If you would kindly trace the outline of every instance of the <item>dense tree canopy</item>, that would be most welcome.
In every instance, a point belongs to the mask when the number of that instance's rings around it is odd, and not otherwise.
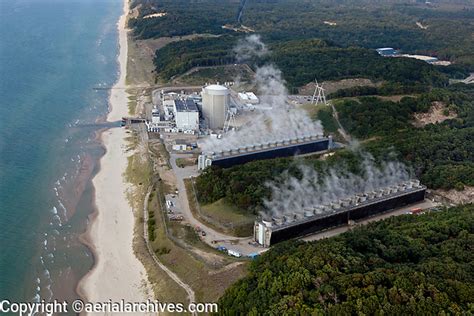
[[[304,0],[248,0],[243,10],[242,23],[262,35],[267,43],[282,43],[319,38],[330,42],[332,46],[344,48],[357,47],[371,49],[388,46],[408,52],[434,55],[440,58],[454,61],[463,67],[447,70],[452,75],[466,74],[466,67],[473,70],[474,62],[474,45],[470,35],[474,29],[474,7],[470,1],[451,3],[447,1],[438,1],[436,6],[427,5],[422,1],[417,2],[392,0],[385,1],[365,0],[350,1],[342,0],[335,1],[325,0],[308,1]],[[236,24],[240,0],[134,0],[132,6],[138,14],[130,19],[129,24],[135,36],[142,39],[166,36],[177,36],[206,33],[243,35],[221,26]],[[154,18],[144,18],[154,12],[165,12],[165,16]],[[305,57],[302,62],[308,63]]]
[[[399,102],[385,101],[379,98],[369,97],[345,101],[337,105],[341,122],[350,133],[360,140],[371,139],[360,146],[378,158],[386,160],[390,153],[395,153],[400,160],[406,163],[412,168],[415,175],[421,179],[424,184],[433,189],[461,189],[466,185],[474,186],[474,87],[466,85],[455,85],[447,89],[437,89],[417,97],[405,97]],[[326,168],[348,166],[354,171],[359,161],[356,154],[349,150],[340,150],[333,156],[325,160],[319,160],[313,156],[302,158],[296,161],[292,158],[286,158],[263,161],[257,161],[227,169],[209,168],[196,179],[199,200],[203,203],[211,203],[222,198],[244,210],[256,213],[264,197],[269,197],[270,192],[265,186],[265,182],[273,179],[285,170],[296,175],[298,171],[295,166],[299,163],[308,164],[320,172]],[[457,112],[457,118],[438,124],[430,124],[422,128],[417,128],[412,125],[414,112],[426,112],[434,101],[442,101]],[[324,121],[328,121],[326,117],[319,117],[330,115],[328,111],[320,111],[317,116]],[[336,127],[332,126],[330,130],[334,131]]]
[[[417,92],[424,91],[430,86],[445,86],[448,82],[447,76],[441,73],[438,68],[421,61],[405,58],[383,58],[374,51],[369,49],[352,47],[346,48],[331,46],[325,41],[314,40],[306,40],[292,41],[285,43],[270,45],[271,54],[251,65],[255,66],[271,62],[281,69],[290,90],[312,81],[316,78],[320,80],[334,80],[346,78],[365,77],[376,81],[383,80],[390,82],[379,89],[384,94],[403,92]],[[237,36],[226,35],[221,37],[205,38],[199,38],[171,43],[156,52],[154,61],[157,72],[163,80],[167,80],[196,66],[209,66],[227,64],[236,62],[232,49],[237,41]]]
[[[251,264],[248,275],[228,289],[219,301],[220,313],[227,315],[278,315],[287,314],[324,315],[348,315],[352,314],[377,315],[428,315],[473,313],[474,306],[474,205],[448,209],[423,215],[403,215],[355,229],[339,236],[309,243],[292,241],[276,245]]]

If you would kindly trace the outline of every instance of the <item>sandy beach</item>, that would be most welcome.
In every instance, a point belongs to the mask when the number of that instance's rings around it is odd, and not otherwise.
[[[128,163],[127,156],[131,154],[126,152],[125,130],[121,128],[112,128],[102,133],[101,138],[106,149],[106,154],[100,159],[100,170],[93,180],[97,212],[91,216],[91,223],[84,239],[91,247],[94,253],[95,261],[94,267],[81,281],[78,287],[78,292],[87,300],[93,302],[125,300],[139,302],[154,297],[143,265],[134,254],[133,243],[135,219],[132,208],[127,199],[126,192],[131,189],[129,184],[125,182],[123,175]],[[126,16],[128,9],[128,1],[124,0],[124,14],[118,22],[120,50],[119,56],[120,70],[120,76],[115,86],[123,89],[112,89],[110,97],[110,112],[107,118],[108,121],[117,121],[128,114],[128,95],[124,88],[125,86],[127,55],[127,32],[125,28]]]

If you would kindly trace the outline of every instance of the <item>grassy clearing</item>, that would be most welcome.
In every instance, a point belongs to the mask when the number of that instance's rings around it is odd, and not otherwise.
[[[153,57],[148,51],[141,48],[140,46],[140,42],[133,40],[128,39],[128,50],[127,71],[126,84],[130,85],[146,83],[151,83],[156,82],[156,77],[154,72]]]
[[[134,185],[134,189],[127,192],[128,198],[132,206],[136,209],[142,208],[143,200],[147,189],[151,184],[152,166],[150,162],[144,157],[140,153],[136,152],[128,157],[128,163],[127,168],[124,174],[126,181]]]
[[[169,162],[170,158],[169,152],[166,149],[164,144],[160,141],[161,142],[154,142],[149,148],[153,155],[160,158],[156,158],[161,162],[166,163],[168,169],[171,169],[171,166]]]
[[[153,180],[153,172],[151,164],[147,159],[138,152],[136,152],[128,157],[128,164],[124,176],[126,180],[133,185],[133,189],[128,192],[128,198],[133,208],[136,221],[135,227],[134,248],[135,253],[144,265],[149,280],[152,285],[155,297],[163,301],[173,301],[186,303],[186,292],[169,277],[165,272],[158,268],[153,260],[150,256],[143,238],[144,221],[143,214],[143,204],[147,191]],[[154,212],[149,212],[150,221],[147,226],[150,238],[156,239],[156,229],[157,225]],[[137,136],[131,132],[127,139],[129,141],[128,148],[131,150],[136,148],[138,143]],[[157,193],[151,193],[151,198]]]
[[[129,92],[128,100],[127,104],[128,108],[128,111],[129,115],[135,115],[138,102],[137,101],[136,95],[133,93]]]
[[[255,217],[244,214],[236,207],[226,203],[224,199],[219,200],[211,204],[200,206],[195,195],[192,184],[191,179],[184,179],[191,211],[194,215],[198,219],[215,230],[226,234],[238,237],[246,237],[252,235],[254,218]]]
[[[333,116],[332,108],[323,104],[314,105],[310,103],[301,106],[301,108],[307,111],[311,118],[321,121],[321,123],[324,129],[325,133],[333,135],[336,141],[344,141],[343,137],[341,136],[338,130],[339,127],[336,120]]]
[[[181,168],[185,168],[184,167],[196,165],[197,161],[197,159],[195,158],[177,158],[176,161],[177,166]]]
[[[225,199],[221,199],[211,204],[201,206],[201,210],[204,215],[209,217],[217,221],[225,226],[234,226],[234,230],[242,233],[247,232],[246,236],[250,236],[252,233],[253,223],[255,219],[253,216],[250,216],[243,213],[236,207],[227,203],[226,203]]]
[[[242,82],[248,82],[252,81],[253,75],[245,65],[223,65],[225,66],[204,67],[194,70],[189,73],[184,75],[178,79],[175,80],[183,83],[195,85],[201,85],[206,82],[224,82],[235,81],[237,77]]]
[[[186,283],[192,287],[196,294],[197,301],[216,301],[225,289],[245,274],[247,262],[230,269],[221,272],[218,270],[235,261],[230,258],[210,253],[210,257],[214,259],[212,264],[200,259],[191,251],[182,246],[178,245],[170,239],[167,233],[167,224],[171,233],[175,233],[185,241],[198,248],[204,247],[193,229],[176,223],[167,222],[162,206],[164,203],[164,198],[160,193],[161,187],[153,197],[149,206],[150,210],[155,212],[156,226],[154,233],[155,239],[152,244],[155,252],[159,259],[182,279]]]

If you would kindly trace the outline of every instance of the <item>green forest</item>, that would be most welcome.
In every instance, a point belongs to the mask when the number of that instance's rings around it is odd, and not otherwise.
[[[474,42],[468,34],[474,33],[474,5],[468,1],[439,1],[434,7],[421,3],[394,0],[386,1],[360,0],[356,1],[302,0],[248,0],[242,12],[242,23],[261,35],[273,52],[268,61],[276,63],[281,69],[291,89],[315,80],[328,80],[361,76],[377,80],[385,80],[410,86],[415,83],[438,86],[446,83],[446,76],[461,78],[474,69]],[[207,66],[234,63],[232,48],[237,39],[246,34],[221,27],[236,24],[240,0],[133,0],[132,5],[139,14],[128,22],[138,40],[165,36],[180,36],[192,34],[214,34],[222,37],[212,39],[202,38],[169,44],[163,49],[157,51],[155,61],[156,69],[161,79],[167,80],[195,66]],[[383,59],[374,52],[374,48],[391,46],[404,52],[425,54],[456,62],[452,67],[433,67],[416,60],[402,59]],[[154,12],[165,12],[165,16],[157,18],[143,18]],[[421,23],[424,29],[415,23]]]
[[[418,215],[402,215],[357,228],[336,237],[307,243],[299,241],[284,242],[275,246],[251,263],[248,275],[229,288],[218,302],[221,314],[229,315],[450,315],[474,313],[474,204]]]
[[[459,84],[446,89],[436,89],[416,97],[406,97],[397,102],[387,101],[374,97],[365,97],[339,101],[336,106],[341,122],[350,133],[362,142],[361,149],[371,153],[377,160],[384,160],[394,155],[412,169],[415,176],[431,189],[453,189],[462,190],[466,185],[474,186],[474,86]],[[265,182],[271,180],[286,170],[291,174],[298,176],[297,165],[301,163],[309,165],[321,172],[328,168],[340,168],[347,167],[354,171],[359,160],[358,154],[348,149],[338,151],[326,160],[319,160],[317,155],[296,159],[290,158],[282,158],[264,161],[257,161],[226,169],[214,168],[207,169],[196,180],[197,193],[201,203],[211,203],[224,198],[244,211],[256,214],[262,204],[262,198],[269,198],[270,192],[265,186]],[[413,113],[418,112],[426,112],[434,101],[444,102],[453,111],[457,112],[457,117],[438,124],[430,124],[418,129],[412,125]],[[319,115],[327,115],[327,111],[320,111],[317,118],[325,122]]]
[[[272,53],[267,57],[250,64],[254,67],[270,63],[281,69],[289,89],[293,90],[315,79],[322,80],[333,80],[363,77],[378,81],[388,81],[385,85],[379,89],[383,94],[420,92],[427,91],[431,86],[440,87],[448,85],[448,75],[441,72],[439,68],[417,60],[405,58],[384,58],[380,56],[373,50],[352,47],[348,48],[337,47],[320,40],[301,40],[280,44],[269,45]],[[238,39],[234,36],[226,35],[216,38],[200,38],[172,43],[157,51],[154,61],[158,75],[164,80],[168,80],[197,66],[213,66],[234,63],[236,62],[232,49]]]
[[[347,100],[336,105],[341,123],[352,135],[359,139],[366,139],[376,136],[373,140],[365,143],[364,147],[370,152],[377,156],[384,152],[395,150],[403,161],[409,163],[422,182],[432,189],[463,189],[465,185],[474,186],[474,86],[460,84],[451,86],[447,89],[437,89],[416,98],[406,97],[399,102],[384,101],[374,97],[363,97],[356,100]],[[438,124],[429,124],[421,128],[414,127],[412,121],[414,112],[426,112],[434,100],[444,103],[450,111],[457,113],[457,117]]]

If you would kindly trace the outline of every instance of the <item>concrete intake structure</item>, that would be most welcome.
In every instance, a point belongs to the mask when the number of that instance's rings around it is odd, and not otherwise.
[[[293,139],[288,139],[277,142],[271,142],[263,144],[254,144],[222,151],[202,153],[198,158],[198,169],[202,170],[212,165],[218,166],[224,168],[228,168],[237,165],[244,164],[251,161],[262,160],[299,155],[322,152],[326,151],[332,148],[332,136],[324,137],[320,135],[309,137],[300,137]]]
[[[365,192],[340,201],[334,201],[326,205],[315,205],[313,209],[297,210],[292,214],[284,214],[281,216],[269,218],[264,218],[254,223],[254,240],[263,247],[269,247],[274,244],[283,241],[316,233],[331,228],[347,224],[351,220],[360,220],[369,217],[400,207],[418,202],[423,201],[425,196],[426,187],[420,184],[418,180],[411,180],[395,186],[374,192]]]

